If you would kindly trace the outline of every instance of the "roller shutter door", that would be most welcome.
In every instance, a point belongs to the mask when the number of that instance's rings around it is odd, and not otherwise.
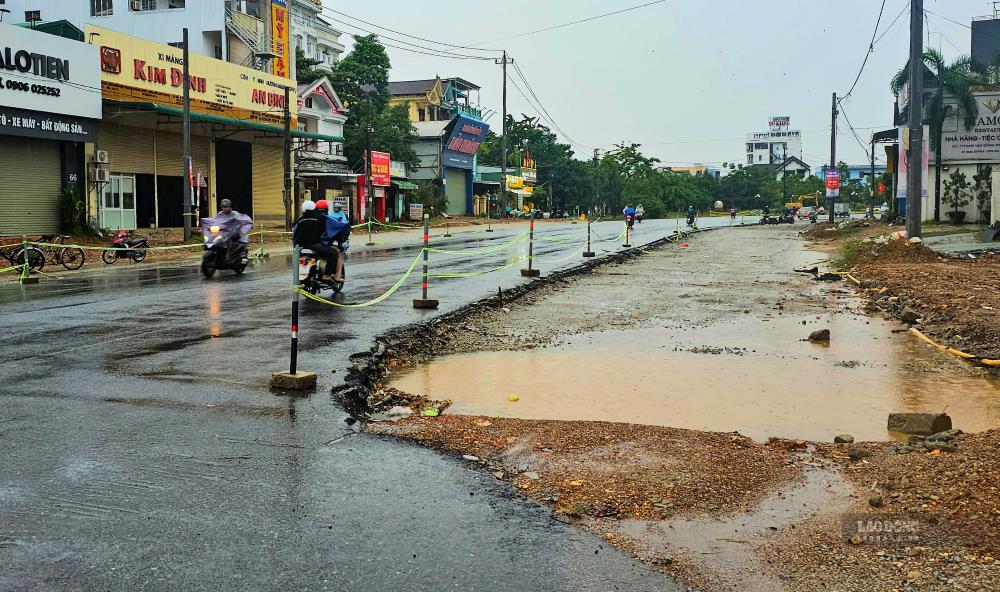
[[[59,143],[52,141],[24,138],[0,137],[0,227],[0,235],[9,236],[58,233],[60,226],[60,162]]]
[[[283,173],[284,167],[281,147],[255,143],[252,148],[253,158],[253,179],[252,183],[253,193],[253,209],[255,221],[264,224],[269,228],[284,227],[285,213],[283,198],[284,186]]]
[[[111,171],[117,173],[154,174],[153,154],[156,155],[156,174],[162,176],[183,177],[183,135],[143,128],[106,124],[101,126],[99,137],[99,149],[109,152]],[[207,175],[209,169],[209,153],[210,139],[203,137],[192,136],[193,171],[203,170]]]

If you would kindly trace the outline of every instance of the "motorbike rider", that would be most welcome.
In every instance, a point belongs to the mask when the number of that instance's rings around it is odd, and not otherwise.
[[[626,204],[624,210],[623,208],[623,213],[625,217],[627,225],[630,227],[633,225],[635,218],[636,211],[631,204]]]
[[[689,224],[693,224],[696,215],[696,211],[693,205],[689,205],[687,209],[687,219]]]
[[[346,215],[342,210],[342,204],[334,202],[333,205],[333,211],[327,214],[332,218],[339,220],[344,223],[350,223]]]
[[[346,215],[343,220],[328,214],[329,205],[327,200],[319,200],[316,204],[316,210],[323,213],[325,217],[325,230],[321,238],[321,242],[332,250],[335,254],[336,266],[333,281],[338,282],[343,282],[343,259],[342,254],[346,253],[349,246],[348,241],[352,226],[346,220]]]
[[[643,205],[641,203],[637,205],[635,210],[637,222],[641,222],[644,218],[645,212]]]
[[[230,199],[222,199],[219,204],[220,208],[216,218],[220,219],[231,218],[237,218],[243,215],[234,209]],[[244,232],[234,234],[232,241],[237,244],[238,248],[245,251],[247,243],[244,239]],[[252,225],[252,220],[250,222]]]
[[[314,202],[307,200],[302,203],[302,215],[293,228],[293,243],[298,246],[312,251],[326,263],[320,281],[331,282],[336,272],[336,264],[339,257],[337,251],[323,243],[323,236],[326,231],[326,223],[327,217],[325,212],[319,210]]]

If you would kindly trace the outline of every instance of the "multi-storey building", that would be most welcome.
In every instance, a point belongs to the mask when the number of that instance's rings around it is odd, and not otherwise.
[[[773,167],[781,164],[792,157],[802,160],[802,150],[801,131],[790,129],[790,118],[785,116],[771,118],[769,131],[759,131],[748,133],[746,137],[746,166],[764,166]]]

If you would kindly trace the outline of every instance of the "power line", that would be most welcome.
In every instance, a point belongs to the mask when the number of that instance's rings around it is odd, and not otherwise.
[[[874,28],[868,51],[866,53],[863,61],[855,79],[849,91],[844,96],[845,99],[850,96],[858,83],[870,56],[874,51],[874,44],[878,29],[885,6],[886,0],[882,0],[880,11]]]
[[[521,89],[513,78],[508,73],[507,77],[510,82],[530,107],[535,111],[539,118],[549,124],[554,129],[558,129],[555,123],[548,118],[543,114],[544,110],[536,107],[526,93]],[[570,145],[575,146],[586,152],[592,149],[593,147],[585,146],[574,141],[563,133],[564,138],[568,141]]]
[[[848,125],[853,136],[869,160],[873,158],[866,145],[861,140],[850,121],[843,104],[839,98],[837,103],[840,107],[840,111]]]
[[[873,45],[877,45],[889,32],[902,16],[910,7],[910,3],[908,2],[890,23],[886,29],[873,41]]]
[[[513,62],[513,66],[515,71],[525,85],[529,92],[543,112],[547,115],[549,119],[558,131],[572,143],[582,146],[585,146],[574,141],[570,137],[555,121],[555,118],[551,115],[537,96],[517,62]],[[592,149],[593,147],[587,146],[586,148]]]
[[[420,54],[452,59],[473,60],[493,60],[492,57],[481,56],[458,53],[443,49],[425,46],[404,40],[385,35],[380,34],[373,30],[332,17],[327,16],[330,20],[363,32],[369,34],[378,36],[380,41],[384,46]],[[385,43],[382,39],[387,39],[394,42],[402,44],[402,46]],[[359,35],[346,31],[344,33],[356,39]],[[324,7],[322,10],[331,10]]]
[[[590,17],[578,20],[527,32],[485,41],[484,43],[489,43],[496,41],[511,39],[527,36],[562,28],[611,16],[636,10],[668,1],[666,0],[654,0],[654,1]]]
[[[322,10],[337,14],[368,25],[407,37],[430,43],[459,49],[463,49],[486,52],[503,52],[499,49],[489,49],[460,45],[437,41],[430,39],[410,34],[381,25],[367,21],[340,11],[323,6]]]

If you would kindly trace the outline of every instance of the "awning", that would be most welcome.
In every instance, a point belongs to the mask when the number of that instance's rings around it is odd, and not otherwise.
[[[190,114],[192,122],[215,123],[246,129],[259,130],[279,134],[284,134],[284,127],[257,122],[192,111]],[[182,109],[155,103],[127,102],[104,99],[107,103],[119,106],[136,108],[140,110],[159,113],[179,117],[184,117]],[[291,137],[333,142],[344,142],[343,137],[333,136],[291,129]]]
[[[529,197],[534,195],[532,194],[534,193],[525,191],[519,190],[509,190],[511,191],[509,192],[519,196]]]
[[[406,181],[392,179],[391,181],[392,185],[396,186],[399,190],[415,190],[419,189],[419,185]]]

